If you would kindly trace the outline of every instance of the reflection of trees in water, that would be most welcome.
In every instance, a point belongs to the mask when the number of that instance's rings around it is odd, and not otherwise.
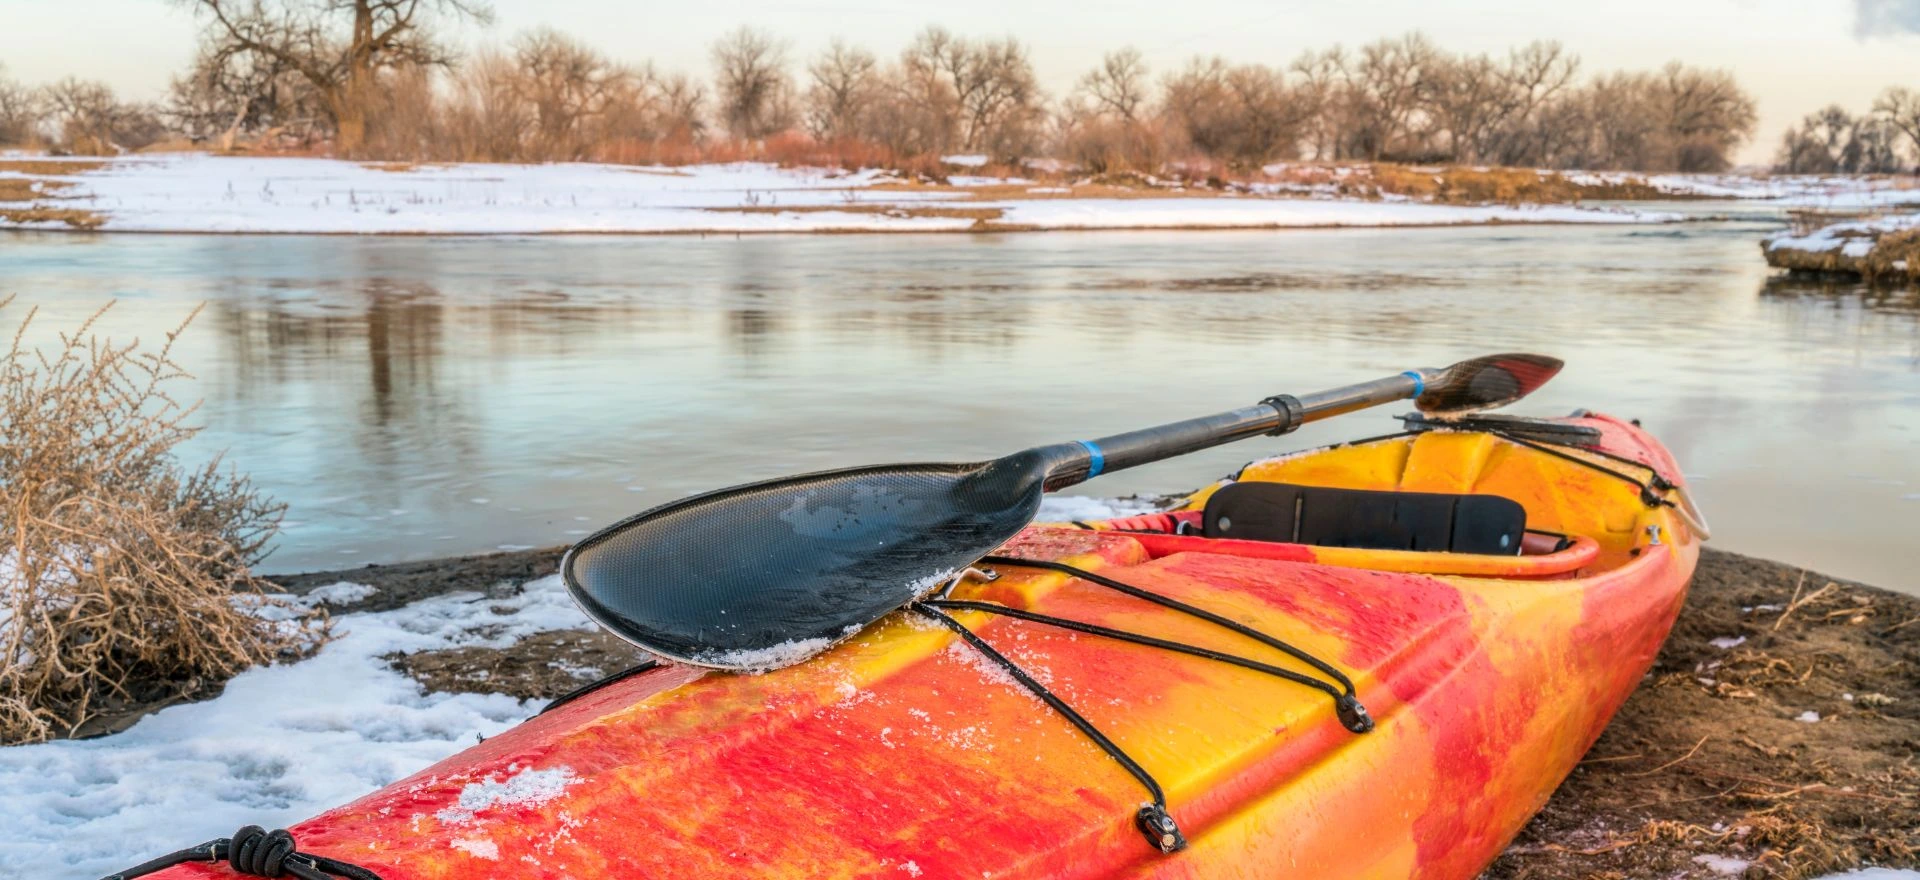
[[[318,447],[347,454],[352,458],[321,464],[316,473],[370,472],[373,479],[405,479],[413,468],[480,470],[485,461],[480,426],[488,411],[489,371],[528,352],[551,355],[582,346],[581,337],[625,336],[658,320],[684,322],[688,310],[674,304],[658,310],[625,299],[595,298],[582,301],[554,289],[525,291],[461,301],[424,282],[377,277],[318,283],[275,279],[211,302],[207,319],[223,341],[226,374],[215,385],[223,401],[233,409],[238,429],[347,435]]]
[[[1763,299],[1790,299],[1805,302],[1823,301],[1836,307],[1856,307],[1876,312],[1920,314],[1920,287],[1909,285],[1868,284],[1856,279],[1840,278],[1795,274],[1772,275],[1765,280],[1760,292]]]
[[[1909,360],[1920,367],[1920,288],[1908,285],[1867,284],[1861,280],[1791,274],[1769,276],[1760,287],[1759,298],[1763,304],[1791,309],[1787,320],[1804,322],[1811,316],[1825,313],[1833,319],[1859,326],[1862,335],[1883,336],[1894,342],[1905,341],[1909,347]],[[1867,344],[1856,339],[1856,346],[1860,352],[1878,350],[1880,346]]]

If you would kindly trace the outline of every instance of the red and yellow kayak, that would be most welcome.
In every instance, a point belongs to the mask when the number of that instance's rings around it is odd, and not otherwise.
[[[1639,427],[1600,415],[1555,421],[1598,431],[1593,448],[1538,445],[1475,430],[1428,431],[1252,463],[1237,480],[1408,492],[1497,494],[1521,503],[1530,527],[1568,536],[1540,553],[1500,556],[1322,547],[1131,531],[1132,522],[1032,526],[998,554],[1066,563],[1203,608],[1285,640],[1345,671],[1377,727],[1350,734],[1323,693],[1246,668],[996,615],[957,610],[954,616],[1060,696],[1156,778],[1190,846],[1169,855],[1146,843],[1134,824],[1141,784],[1082,734],[947,629],[897,613],[810,662],[763,675],[733,675],[670,664],[599,689],[386,788],[290,828],[301,850],[366,867],[386,880],[497,878],[1006,878],[1153,877],[1473,878],[1495,857],[1577,763],[1648,668],[1680,609],[1702,537],[1676,507],[1650,500],[1643,486],[1681,482],[1675,461]],[[961,586],[954,595],[1240,654],[1310,675],[1308,665],[1220,627],[1049,569],[1001,567],[999,581]],[[187,864],[154,877],[233,877],[225,864]],[[1201,510],[1216,485],[1193,496],[1185,509]]]

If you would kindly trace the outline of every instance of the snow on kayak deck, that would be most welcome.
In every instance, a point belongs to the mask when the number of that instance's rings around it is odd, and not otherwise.
[[[335,619],[335,639],[303,662],[252,669],[232,679],[217,699],[164,708],[123,732],[98,738],[0,748],[0,814],[9,817],[0,841],[0,878],[96,878],[164,853],[230,834],[246,823],[281,828],[384,786],[526,720],[544,704],[503,695],[426,693],[418,683],[390,667],[383,656],[467,646],[505,647],[535,632],[594,627],[574,605],[557,575],[526,582],[518,595],[498,600],[471,591],[434,597],[388,612],[346,614]],[[538,798],[570,782],[564,773],[477,782],[459,803],[466,810],[498,798]],[[1146,501],[1048,497],[1039,514],[1043,522],[1134,515],[1152,509]],[[351,602],[368,596],[373,587],[338,583],[312,592],[303,601]]]
[[[670,168],[587,164],[368,164],[326,159],[230,157],[175,154],[143,155],[77,164],[71,176],[0,170],[0,177],[29,178],[71,185],[34,203],[41,207],[85,210],[99,216],[106,231],[222,233],[540,234],[555,233],[750,233],[846,231],[957,231],[999,227],[1031,229],[1222,228],[1443,225],[1493,223],[1640,223],[1677,221],[1672,213],[1551,206],[1446,206],[1410,202],[1246,197],[974,201],[965,190],[907,190],[878,188],[893,179],[882,172],[793,169],[750,163]],[[0,223],[0,227],[58,228],[56,223]]]

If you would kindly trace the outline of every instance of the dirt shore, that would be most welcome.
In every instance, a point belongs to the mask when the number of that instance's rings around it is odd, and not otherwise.
[[[1792,566],[1707,549],[1684,611],[1654,668],[1584,761],[1482,880],[1646,880],[1650,878],[1806,878],[1863,866],[1920,867],[1920,599],[1823,576]],[[503,692],[526,698],[555,696],[583,683],[566,669],[619,670],[640,658],[626,643],[599,633],[553,631],[524,641],[510,651],[463,649],[393,658],[397,665],[434,690]],[[341,611],[383,610],[447,590],[512,591],[524,580],[554,572],[558,549],[364,568],[281,578],[296,593],[345,579],[381,588],[366,601]]]

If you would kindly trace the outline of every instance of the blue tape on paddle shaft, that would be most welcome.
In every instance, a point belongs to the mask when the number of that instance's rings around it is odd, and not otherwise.
[[[1417,397],[1424,393],[1424,380],[1421,374],[1417,371],[1406,371],[1401,374],[1414,380],[1415,386],[1412,397]]]
[[[1090,441],[1080,440],[1078,443],[1088,450],[1091,457],[1087,478],[1090,479],[1097,476],[1103,471],[1105,462],[1104,454],[1098,445]]]

